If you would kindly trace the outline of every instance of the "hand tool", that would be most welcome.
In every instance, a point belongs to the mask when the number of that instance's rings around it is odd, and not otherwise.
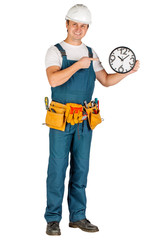
[[[45,97],[45,104],[46,110],[49,110],[49,98],[47,97]]]
[[[99,103],[98,102],[98,98],[95,98],[95,104]]]
[[[82,120],[86,120],[88,116],[87,112],[86,111],[84,107],[83,109],[82,116],[83,114]]]
[[[94,106],[95,103],[93,99],[91,102],[91,107],[95,107]]]
[[[51,107],[51,111],[56,113],[56,111],[52,108]]]
[[[88,108],[86,100],[85,102],[84,100],[84,104],[86,108]]]

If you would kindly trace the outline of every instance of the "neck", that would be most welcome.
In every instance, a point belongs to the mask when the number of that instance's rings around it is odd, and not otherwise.
[[[81,39],[72,39],[67,36],[67,38],[63,41],[69,44],[77,46],[82,44],[82,43]]]

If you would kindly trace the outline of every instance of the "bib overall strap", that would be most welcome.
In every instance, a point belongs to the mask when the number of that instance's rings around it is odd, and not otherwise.
[[[55,45],[58,49],[60,52],[63,59],[67,59],[65,50],[64,50],[60,44],[59,43]]]
[[[87,46],[86,46],[88,49],[90,59],[91,58],[93,58],[93,53],[91,48]]]

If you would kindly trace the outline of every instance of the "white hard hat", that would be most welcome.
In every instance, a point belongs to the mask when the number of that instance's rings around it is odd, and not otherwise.
[[[71,8],[69,10],[65,18],[67,20],[69,20],[82,23],[86,24],[90,24],[91,22],[91,14],[89,10],[85,5],[81,4],[77,4],[75,5]]]

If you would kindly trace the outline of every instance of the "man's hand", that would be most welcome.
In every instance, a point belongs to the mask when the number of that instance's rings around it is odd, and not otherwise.
[[[96,58],[82,57],[84,58],[81,58],[78,62],[80,68],[82,69],[89,68],[89,67],[91,63],[91,61],[97,61],[100,59]]]
[[[100,71],[96,72],[96,78],[103,86],[107,87],[112,86],[116,84],[126,77],[127,76],[132,73],[133,73],[137,72],[140,66],[140,64],[139,60],[137,60],[135,65],[133,69],[129,72],[124,74],[118,73],[111,74],[107,74],[107,73],[104,69]]]
[[[140,67],[140,63],[139,60],[137,60],[135,65],[133,69],[129,72],[129,74],[136,73],[134,72],[138,71],[139,67]]]

